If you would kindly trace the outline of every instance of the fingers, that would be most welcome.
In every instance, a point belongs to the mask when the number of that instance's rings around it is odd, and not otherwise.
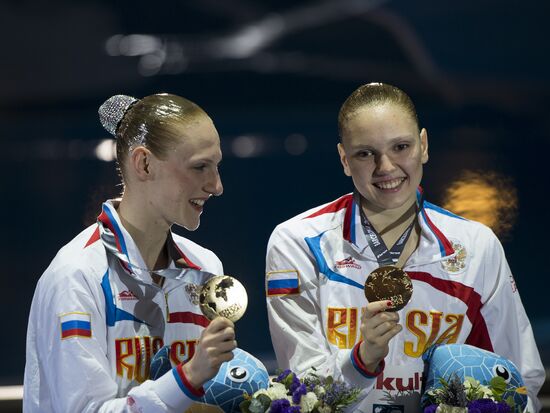
[[[220,342],[232,342],[235,340],[235,336],[234,323],[227,319],[222,317],[215,318],[203,332],[200,342],[204,345],[212,345],[216,346]]]
[[[375,344],[379,346],[384,346],[388,344],[390,340],[402,330],[402,326],[396,323],[390,322],[385,322],[378,326],[377,328],[369,330],[369,334],[364,338],[367,342]]]
[[[361,324],[370,329],[375,329],[381,325],[387,323],[394,325],[399,322],[400,318],[397,313],[391,313],[381,312],[369,318],[366,316],[362,317]]]
[[[379,313],[391,308],[393,308],[393,304],[391,301],[387,300],[382,300],[384,301],[379,301],[368,303],[366,307],[365,316],[366,318],[370,318]]]
[[[362,324],[361,328],[371,330],[376,329],[380,327],[383,331],[389,329],[399,322],[399,314],[396,312],[386,312],[386,310],[392,306],[391,302],[387,301],[376,301],[368,304],[365,311],[362,316],[361,322]],[[387,325],[384,330],[383,325]]]
[[[366,323],[364,328],[368,330],[371,335],[377,336],[381,336],[385,334],[399,324],[398,323],[399,319],[396,319],[393,317],[390,319],[384,315],[384,316],[377,317],[370,320]]]
[[[396,312],[387,312],[386,310],[394,305],[388,301],[376,301],[368,304],[362,317],[360,329],[364,341],[360,349],[360,355],[365,365],[372,366],[376,368],[378,364],[388,353],[390,340],[396,335],[401,332],[402,327],[399,323],[399,314]]]
[[[199,346],[209,352],[209,355],[217,356],[222,353],[231,353],[232,351],[237,345],[235,337],[234,323],[227,319],[222,317],[216,317],[202,333]]]
[[[212,360],[211,362],[213,366],[217,369],[218,369],[220,365],[224,362],[232,360],[234,357],[234,355],[232,351],[235,347],[235,345],[228,347],[226,351],[222,351],[221,347],[220,349],[219,347],[219,352],[216,356],[212,356]]]
[[[227,328],[231,328],[234,329],[234,323],[228,319],[224,317],[216,317],[216,318],[212,320],[206,329],[213,333],[216,333]]]
[[[215,376],[218,371],[221,364],[234,358],[233,350],[238,346],[235,337],[234,323],[224,317],[218,317],[212,321],[202,332],[196,352],[188,363],[184,366],[190,383],[196,387],[200,387],[207,380]]]
[[[215,346],[210,347],[213,351],[219,354],[221,353],[232,352],[232,350],[236,348],[237,344],[236,340],[226,340],[228,341],[222,341],[218,342]]]
[[[388,342],[395,336],[400,332],[401,332],[403,328],[400,324],[396,324],[385,333],[380,336],[380,339],[384,342]]]

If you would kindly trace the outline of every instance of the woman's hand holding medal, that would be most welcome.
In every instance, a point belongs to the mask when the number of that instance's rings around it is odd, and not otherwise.
[[[364,288],[366,298],[369,302],[363,315],[360,329],[364,340],[361,344],[359,351],[360,356],[367,370],[374,372],[380,363],[388,353],[390,340],[402,330],[402,326],[398,324],[399,318],[397,311],[403,308],[411,298],[413,290],[412,282],[406,273],[397,267],[391,265],[381,267],[372,272],[367,279]]]
[[[199,340],[200,345],[196,346],[196,352],[189,362],[184,365],[183,369],[189,383],[195,388],[199,388],[208,380],[216,375],[222,363],[231,360],[234,356],[232,351],[237,345],[235,337],[234,323],[225,317],[217,317],[211,321],[209,325],[203,330]]]
[[[361,344],[359,350],[359,354],[363,363],[368,371],[375,372],[379,364],[389,352],[389,341],[403,329],[399,323],[399,316],[397,312],[387,312],[386,310],[391,309],[394,305],[389,301],[378,301],[367,304],[366,310],[362,316],[360,330],[364,340]]]
[[[196,352],[190,361],[183,367],[187,378],[193,387],[199,388],[208,380],[216,375],[222,363],[231,360],[234,356],[232,351],[237,347],[234,322],[242,317],[247,307],[248,301],[246,290],[237,279],[227,275],[211,277],[202,287],[199,296],[200,309],[211,322],[202,332]]]
[[[413,290],[412,282],[407,273],[395,265],[398,262],[415,224],[415,219],[411,221],[391,249],[387,247],[383,239],[369,221],[362,207],[360,213],[363,230],[368,243],[380,266],[369,275],[365,283],[364,292],[368,302],[365,312],[362,316],[360,330],[364,340],[359,347],[359,354],[364,365],[368,371],[375,372],[379,365],[389,352],[389,341],[402,330],[397,311],[401,310],[410,300]]]

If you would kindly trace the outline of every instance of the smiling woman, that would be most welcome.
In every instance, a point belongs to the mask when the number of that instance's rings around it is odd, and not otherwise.
[[[83,231],[60,251],[40,279],[34,296],[29,320],[23,402],[24,412],[85,411],[184,411],[204,394],[202,385],[216,374],[221,364],[233,357],[232,351],[236,346],[233,322],[218,317],[211,322],[203,316],[195,299],[197,288],[212,274],[223,274],[222,264],[215,254],[172,232],[170,227],[176,223],[192,231],[198,227],[205,202],[213,195],[220,195],[223,189],[217,167],[222,157],[218,133],[210,117],[197,105],[184,98],[168,94],[158,94],[139,99],[121,95],[113,96],[102,105],[99,112],[102,125],[117,138],[117,157],[124,188],[121,198],[105,201],[96,223]],[[154,381],[149,380],[150,358],[164,345],[171,346],[174,369]]]
[[[421,356],[434,344],[465,343],[494,352],[511,360],[518,366],[529,392],[529,410],[534,412],[541,408],[536,396],[544,380],[544,371],[528,320],[500,243],[492,231],[481,223],[467,220],[426,201],[419,185],[428,156],[427,130],[419,127],[415,109],[410,98],[397,87],[380,83],[371,83],[358,87],[342,105],[338,120],[341,141],[338,150],[344,173],[353,179],[354,191],[332,202],[311,209],[278,225],[272,233],[268,246],[266,262],[267,305],[271,335],[279,366],[304,376],[310,368],[363,389],[364,401],[353,411],[417,413],[421,411],[420,398],[424,365]],[[372,279],[382,279],[373,286]]]
[[[120,207],[123,220],[127,219],[130,227],[135,220],[143,221],[153,227],[146,232],[150,235],[152,230],[162,236],[171,224],[176,223],[190,230],[197,229],[205,201],[213,195],[221,195],[223,189],[217,169],[222,157],[218,133],[212,121],[200,107],[184,98],[175,95],[162,94],[149,96],[137,102],[133,103],[122,119],[116,132],[117,140],[117,157],[122,178],[125,183],[125,188]],[[147,216],[133,216],[135,213]]]

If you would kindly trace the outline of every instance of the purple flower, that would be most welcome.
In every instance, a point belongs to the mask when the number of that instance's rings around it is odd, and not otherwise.
[[[325,394],[321,397],[323,402],[329,406],[333,406],[337,400],[339,400],[343,394],[346,394],[347,390],[345,383],[338,382],[334,382],[325,389],[326,390]]]
[[[477,409],[482,413],[497,413],[497,403],[490,399],[478,399],[480,400],[475,400],[469,403],[468,405],[468,409],[469,413],[470,413],[470,409]]]
[[[288,389],[292,395],[302,384],[298,378],[294,374],[292,381]]]
[[[270,412],[273,413],[285,413],[289,411],[288,409],[290,406],[290,402],[286,399],[277,399],[272,401],[270,408]]]
[[[300,384],[292,394],[292,399],[294,404],[299,404],[300,402],[301,397],[307,393],[307,389],[305,384]]]
[[[497,413],[511,413],[511,407],[505,402],[498,402],[496,405],[497,410],[496,408]]]
[[[301,413],[301,409],[300,406],[292,406],[286,411],[289,413]]]
[[[424,408],[424,413],[435,413],[436,409],[437,409],[437,405],[435,403]]]
[[[273,381],[280,382],[285,379],[288,375],[292,373],[292,371],[288,369],[286,369]]]

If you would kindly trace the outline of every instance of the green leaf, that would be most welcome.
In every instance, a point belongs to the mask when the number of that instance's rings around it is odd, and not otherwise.
[[[515,408],[515,403],[514,399],[512,395],[511,395],[506,398],[505,402],[509,405],[512,410],[513,412]]]
[[[257,398],[264,408],[264,411],[268,409],[271,404],[272,401],[270,397],[264,394],[260,394]]]
[[[251,413],[251,411],[249,409],[250,403],[251,405],[251,400],[243,400],[239,405],[239,409],[241,412],[242,413]]]
[[[269,404],[267,404],[267,406],[261,401],[262,397],[263,396],[267,397],[267,399],[269,399],[269,403],[272,401],[267,396],[261,395],[257,397],[259,398],[253,398],[248,408],[250,413],[265,413],[269,406]]]
[[[507,384],[505,380],[501,377],[499,376],[495,376],[490,380],[489,385],[491,389],[495,392],[499,394],[503,394],[506,390]]]
[[[280,382],[285,385],[286,389],[289,389],[293,381],[295,375],[294,373],[290,373]]]

